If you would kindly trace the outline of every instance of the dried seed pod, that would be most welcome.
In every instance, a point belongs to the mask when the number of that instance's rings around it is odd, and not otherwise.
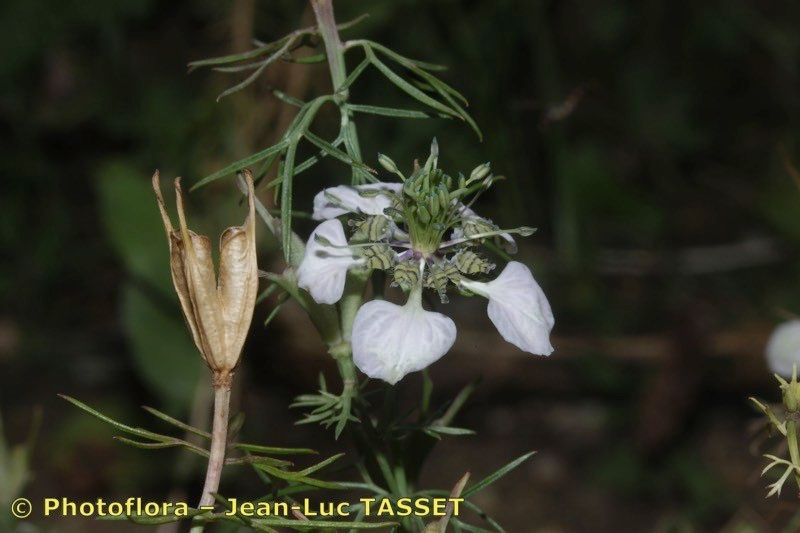
[[[207,364],[215,372],[215,378],[226,379],[236,367],[252,318],[258,286],[258,276],[255,243],[255,214],[252,176],[247,174],[249,212],[243,225],[227,228],[220,237],[220,262],[218,279],[213,266],[210,239],[188,229],[184,209],[180,178],[175,180],[176,201],[180,228],[174,229],[166,209],[160,189],[159,175],[157,171],[151,179],[169,243],[172,280],[180,301],[183,312],[195,343]]]

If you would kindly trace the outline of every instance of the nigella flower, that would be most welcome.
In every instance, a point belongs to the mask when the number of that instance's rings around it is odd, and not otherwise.
[[[553,348],[548,337],[554,325],[554,318],[547,298],[527,267],[521,263],[512,260],[496,279],[487,283],[468,280],[461,281],[461,287],[489,299],[487,310],[489,317],[504,339],[525,351],[536,354],[547,355],[552,354]]]
[[[358,213],[370,215],[382,215],[385,209],[391,206],[391,197],[384,193],[391,192],[397,193],[403,184],[397,183],[375,183],[356,186],[338,186],[325,189],[316,195],[313,202],[314,208],[312,216],[314,220],[325,220],[351,213]]]
[[[795,319],[783,323],[776,327],[770,337],[766,347],[766,357],[769,368],[774,373],[789,379],[793,374],[793,367],[797,366],[800,372],[800,320]]]
[[[348,270],[354,269],[380,269],[391,273],[392,283],[410,294],[403,306],[379,299],[361,305],[354,320],[351,340],[354,363],[367,375],[394,384],[407,374],[425,368],[443,356],[452,346],[456,337],[456,325],[444,314],[423,309],[421,296],[424,289],[433,289],[444,303],[448,302],[448,289],[453,288],[466,295],[479,295],[488,298],[488,315],[504,339],[531,354],[549,355],[553,350],[548,336],[555,322],[547,298],[527,267],[518,262],[511,261],[494,280],[488,280],[496,265],[480,253],[480,246],[494,247],[495,243],[506,245],[508,251],[516,249],[512,233],[528,236],[535,230],[525,227],[503,230],[470,208],[478,195],[494,183],[488,164],[480,165],[467,177],[453,178],[438,168],[438,149],[434,140],[429,158],[421,168],[417,163],[411,176],[404,176],[391,160],[381,154],[379,161],[386,169],[400,177],[401,183],[384,182],[364,185],[335,187],[322,190],[314,199],[314,219],[324,220],[313,232],[298,271],[298,283],[319,303],[333,304],[342,298]],[[347,238],[340,216],[347,216],[351,236]]]
[[[421,304],[421,291],[415,289],[410,296],[406,304],[401,306],[382,300],[374,300],[366,303],[359,310],[354,321],[352,341],[353,360],[357,367],[370,377],[382,379],[393,385],[408,373],[424,369],[444,355],[452,346],[456,338],[456,327],[453,321],[443,314],[424,310]]]
[[[339,220],[334,218],[319,225],[313,232],[309,239],[304,258],[297,272],[299,287],[307,289],[317,303],[333,304],[340,300],[343,293],[347,271],[352,267],[363,264],[366,260],[355,258],[348,250],[347,241],[342,224]]]

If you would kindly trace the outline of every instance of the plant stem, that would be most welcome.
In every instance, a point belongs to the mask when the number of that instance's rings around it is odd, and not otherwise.
[[[332,0],[311,0],[311,2],[320,32],[324,42],[329,67],[333,84],[334,92],[341,86],[346,78],[346,73],[343,52],[343,48],[336,25],[333,9]],[[344,95],[346,99],[346,90]]]
[[[232,373],[219,374],[215,373],[213,381],[214,391],[214,406],[212,428],[212,435],[208,465],[202,495],[198,507],[213,505],[215,500],[214,495],[218,490],[222,471],[224,465],[227,440],[229,413],[229,408],[232,380]]]
[[[351,112],[346,105],[349,95],[349,90],[339,90],[347,77],[347,70],[344,56],[345,48],[340,39],[334,15],[332,0],[310,0],[325,47],[335,99],[340,111],[342,132],[346,151],[355,161],[362,162],[362,157],[355,124]],[[353,184],[358,184],[364,181],[363,177],[364,172],[357,172],[357,169],[353,168]]]
[[[790,458],[792,463],[796,467],[800,467],[800,448],[798,447],[797,422],[793,420],[789,420],[786,425],[787,440]],[[800,492],[800,473],[795,469],[794,477]]]

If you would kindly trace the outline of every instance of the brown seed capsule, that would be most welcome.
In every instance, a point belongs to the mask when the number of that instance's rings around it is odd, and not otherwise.
[[[179,229],[173,228],[160,191],[159,172],[153,175],[152,182],[169,242],[171,274],[174,286],[179,298],[183,312],[195,343],[207,364],[215,374],[215,381],[228,381],[237,364],[252,318],[258,286],[258,276],[255,245],[255,221],[253,178],[247,176],[249,212],[244,224],[226,229],[220,237],[220,254],[219,277],[215,275],[209,238],[188,229],[184,209],[180,178],[175,180],[176,200],[179,223]]]

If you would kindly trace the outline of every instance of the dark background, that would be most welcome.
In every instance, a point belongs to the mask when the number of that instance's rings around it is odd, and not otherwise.
[[[446,439],[423,476],[429,487],[448,488],[466,469],[481,477],[526,450],[538,450],[536,457],[478,498],[509,531],[795,531],[796,489],[766,501],[757,415],[745,399],[752,394],[776,402],[779,394],[763,360],[763,347],[772,327],[799,309],[800,194],[784,163],[800,157],[800,3],[788,1],[387,1],[336,1],[340,22],[366,11],[372,16],[343,37],[370,37],[408,56],[449,65],[443,77],[466,94],[485,141],[454,120],[402,121],[366,116],[358,121],[365,156],[373,166],[379,150],[407,168],[438,137],[444,167],[456,174],[487,160],[508,179],[483,200],[481,211],[503,227],[527,224],[540,228],[519,250],[550,298],[556,318],[552,358],[528,357],[502,341],[486,318],[484,303],[457,299],[445,309],[460,325],[457,346],[431,369],[440,401],[480,375],[483,382],[456,425],[477,429],[477,436]],[[27,496],[195,498],[203,465],[174,451],[143,452],[112,441],[113,430],[56,398],[66,392],[133,424],[160,427],[137,407],[144,403],[204,424],[196,380],[206,372],[184,329],[168,276],[166,245],[148,179],[156,167],[166,179],[182,174],[189,183],[275,141],[294,113],[266,90],[271,85],[301,98],[330,91],[326,67],[276,64],[253,86],[216,104],[215,97],[236,79],[206,70],[186,75],[187,61],[247,49],[251,37],[269,41],[312,21],[309,7],[297,1],[6,0],[0,8],[0,170],[0,403],[7,441],[23,442],[38,407],[44,420],[34,451]],[[302,311],[289,304],[266,330],[259,326],[275,302],[260,305],[245,352],[237,404],[249,416],[244,431],[251,441],[341,450],[328,431],[292,425],[301,413],[286,410],[293,396],[313,390],[320,369],[335,383],[335,371]],[[194,227],[214,237],[243,216],[230,179],[191,194],[188,213]],[[347,168],[328,161],[297,181],[296,207],[307,210],[319,186],[347,181]],[[374,72],[355,85],[354,102],[416,107]],[[260,226],[261,266],[279,270],[280,253]],[[255,481],[229,472],[222,487],[242,495],[258,495]],[[63,531],[116,531],[123,526],[72,521],[57,526]],[[404,379],[400,393],[413,395],[420,377]],[[312,226],[302,219],[296,228],[305,236]]]

